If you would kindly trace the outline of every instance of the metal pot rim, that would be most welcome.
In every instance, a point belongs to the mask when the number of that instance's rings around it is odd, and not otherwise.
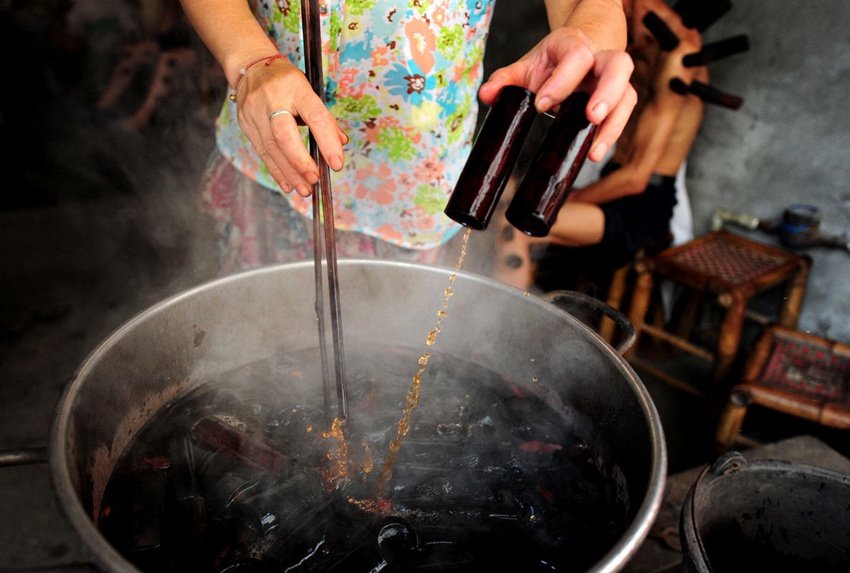
[[[198,293],[222,284],[246,280],[250,277],[279,272],[283,268],[313,267],[312,260],[261,267],[210,280],[166,298],[140,311],[116,329],[90,352],[67,383],[56,406],[49,442],[49,465],[54,492],[64,513],[76,531],[83,537],[94,562],[105,570],[121,573],[141,573],[105,540],[87,514],[79,501],[68,466],[65,443],[69,430],[71,407],[87,371],[94,362],[126,333],[155,313],[163,312]],[[612,573],[620,570],[635,553],[648,534],[662,502],[667,470],[667,450],[660,417],[648,392],[628,362],[592,329],[565,311],[542,299],[491,278],[471,272],[424,264],[373,259],[353,259],[339,260],[339,268],[364,265],[406,268],[443,274],[447,277],[454,273],[464,281],[470,281],[510,293],[524,304],[539,305],[555,313],[596,342],[624,373],[648,422],[652,458],[647,490],[632,522],[615,545],[586,573]]]

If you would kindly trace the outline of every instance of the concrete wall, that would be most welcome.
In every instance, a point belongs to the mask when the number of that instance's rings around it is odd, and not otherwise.
[[[731,11],[705,33],[705,41],[714,41],[744,32],[750,37],[751,51],[710,65],[711,85],[744,97],[744,105],[736,112],[710,105],[701,133],[695,144],[689,164],[688,182],[697,234],[708,230],[713,211],[718,207],[749,213],[764,219],[778,219],[787,205],[803,202],[820,208],[822,233],[837,234],[850,233],[850,109],[845,98],[850,85],[850,3],[827,0],[812,0],[802,3],[765,0],[738,0]],[[814,260],[799,329],[850,342],[850,251],[815,248],[807,251]],[[752,237],[775,242],[775,238],[760,234]]]
[[[737,111],[710,105],[691,156],[687,179],[694,215],[696,235],[709,231],[712,213],[719,208],[743,212],[768,220],[778,220],[788,205],[805,202],[821,209],[821,232],[836,235],[850,232],[850,111],[845,98],[850,86],[850,3],[831,0],[788,2],[773,0],[737,0],[732,10],[705,32],[704,42],[712,42],[739,34],[749,35],[750,51],[710,64],[711,85],[744,98],[744,105]],[[850,251],[817,247],[806,251],[814,260],[799,329],[850,343]],[[543,3],[524,0],[498,0],[487,60],[489,66],[506,64],[521,50],[528,49],[545,30]],[[778,245],[776,237],[762,233],[743,233],[757,240]]]

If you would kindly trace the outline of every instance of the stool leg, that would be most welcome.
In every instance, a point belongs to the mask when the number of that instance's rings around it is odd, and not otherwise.
[[[733,390],[721,414],[715,436],[715,448],[719,455],[732,449],[741,431],[748,408],[751,402],[751,398],[747,392],[742,390]]]
[[[611,307],[617,310],[621,309],[622,302],[626,288],[627,277],[632,265],[628,264],[616,270],[611,281],[607,302]],[[612,344],[615,328],[615,323],[607,317],[603,317],[600,327],[599,332],[603,339]]]
[[[805,293],[810,264],[808,260],[803,259],[800,265],[800,270],[788,284],[786,290],[786,297],[781,309],[778,322],[783,326],[789,328],[796,328],[802,305]]]
[[[712,376],[712,391],[716,397],[725,396],[725,386],[726,380],[739,348],[746,307],[746,300],[740,293],[729,293],[731,301],[726,311],[718,334],[718,338],[715,361]]]
[[[689,287],[683,295],[684,301],[684,306],[676,321],[676,336],[683,339],[688,340],[693,332],[695,323],[702,299],[702,294],[691,289]]]
[[[648,309],[653,286],[653,279],[652,272],[647,269],[639,269],[636,278],[631,300],[628,316],[635,329],[635,340],[631,347],[624,355],[625,359],[631,357],[637,348],[642,328]]]

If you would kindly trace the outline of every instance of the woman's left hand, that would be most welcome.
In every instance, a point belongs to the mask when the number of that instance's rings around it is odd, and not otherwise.
[[[593,161],[600,161],[622,132],[637,102],[637,93],[629,82],[634,66],[630,56],[622,50],[602,50],[580,29],[567,26],[554,30],[517,62],[495,71],[479,89],[479,97],[485,105],[492,105],[501,89],[507,85],[521,86],[536,94],[535,104],[539,112],[547,112],[555,108],[573,92],[584,91],[590,94],[586,112],[588,120],[600,127],[588,156]]]

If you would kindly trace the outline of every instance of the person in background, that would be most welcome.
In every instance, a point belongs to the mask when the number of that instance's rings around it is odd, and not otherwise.
[[[587,116],[601,127],[590,156],[600,160],[620,135],[637,100],[629,79],[634,65],[626,52],[626,22],[621,0],[545,0],[551,33],[517,62],[496,71],[484,82],[482,62],[494,0],[421,0],[415,3],[384,0],[324,0],[320,6],[326,100],[321,102],[304,75],[300,6],[298,0],[181,0],[190,21],[223,69],[232,91],[217,121],[217,149],[202,185],[204,209],[216,219],[219,230],[222,274],[265,264],[308,258],[312,253],[309,197],[319,172],[305,145],[303,125],[310,128],[331,170],[338,256],[369,256],[438,263],[443,246],[461,228],[443,214],[444,206],[469,153],[477,121],[478,101],[491,105],[504,85],[519,85],[536,93],[536,106],[540,112],[551,110],[579,87],[591,93]]]
[[[684,26],[679,15],[662,0],[626,0],[624,4],[629,24],[629,50],[635,65],[632,83],[638,92],[638,104],[599,179],[571,192],[548,236],[543,238],[531,238],[513,230],[502,216],[494,266],[494,277],[525,290],[536,288],[543,291],[574,287],[575,274],[599,269],[609,273],[632,259],[641,248],[664,239],[671,232],[671,221],[677,202],[676,182],[700,128],[705,104],[695,95],[681,96],[669,87],[671,79],[679,78],[689,84],[694,80],[708,83],[707,67],[684,67],[683,56],[701,50],[700,32]],[[655,12],[679,38],[679,46],[665,52],[642,21],[649,11]]]
[[[143,25],[137,41],[127,43],[123,48],[124,55],[114,68],[108,82],[93,105],[93,117],[113,121],[126,129],[139,130],[149,125],[165,99],[171,94],[174,76],[197,65],[198,60],[191,34],[192,30],[186,22],[178,0],[148,0],[140,5]],[[132,109],[127,111],[122,109],[122,100],[138,79],[149,74],[143,100]]]

